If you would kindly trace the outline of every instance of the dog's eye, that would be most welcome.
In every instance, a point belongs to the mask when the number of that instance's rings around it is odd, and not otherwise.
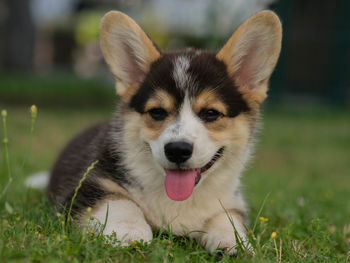
[[[199,113],[198,115],[203,121],[208,122],[212,122],[216,120],[220,117],[224,115],[218,111],[214,109],[202,109]]]
[[[148,112],[153,119],[157,121],[161,121],[165,119],[168,115],[168,113],[162,108],[153,108],[148,111]]]

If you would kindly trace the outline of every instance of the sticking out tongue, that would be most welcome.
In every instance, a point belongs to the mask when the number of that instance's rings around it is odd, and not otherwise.
[[[195,183],[195,179],[199,174],[199,169],[192,169],[190,170],[166,170],[166,174],[165,183],[166,192],[169,198],[175,201],[181,201],[185,200],[191,196]]]

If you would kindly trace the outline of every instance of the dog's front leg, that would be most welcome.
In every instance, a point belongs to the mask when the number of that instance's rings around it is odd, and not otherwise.
[[[128,199],[109,200],[107,199],[102,202],[92,210],[91,217],[97,220],[100,224],[104,225],[105,224],[103,232],[106,235],[111,235],[114,231],[116,234],[117,240],[121,242],[121,245],[126,246],[130,245],[130,242],[135,241],[139,241],[150,242],[153,237],[152,231],[150,225],[146,221],[143,213],[139,207],[132,201]]]
[[[208,250],[212,253],[217,249],[224,249],[226,253],[232,255],[237,253],[236,247],[239,242],[243,242],[244,245],[247,245],[246,233],[244,225],[244,216],[242,216],[242,213],[235,209],[231,209],[226,212],[223,212],[209,219],[208,223],[205,225],[203,237],[202,235],[201,239],[201,243],[204,248]],[[236,236],[239,240],[236,240]]]

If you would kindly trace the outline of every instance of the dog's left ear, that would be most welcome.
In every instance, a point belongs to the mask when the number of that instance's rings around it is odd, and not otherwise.
[[[218,53],[216,57],[225,63],[228,69],[228,72],[243,95],[250,103],[259,104],[266,98],[267,86],[269,79],[277,62],[281,47],[282,29],[279,18],[272,11],[261,11],[251,17],[242,24],[241,24],[228,41]]]
[[[143,30],[128,16],[118,11],[110,11],[102,18],[100,28],[100,42],[102,51],[106,61],[116,80],[117,95],[121,96],[122,100],[127,101],[130,97],[137,89],[144,79],[149,70],[152,63],[160,57],[160,54]]]

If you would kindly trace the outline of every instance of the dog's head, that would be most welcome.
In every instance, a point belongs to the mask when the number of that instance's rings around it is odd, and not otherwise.
[[[172,200],[185,200],[190,196],[196,183],[203,177],[211,175],[220,162],[243,158],[248,147],[259,105],[266,97],[268,81],[277,61],[281,45],[281,26],[278,17],[270,11],[262,11],[251,17],[240,26],[218,53],[204,51],[188,50],[170,53],[161,53],[136,23],[123,13],[113,11],[106,14],[101,23],[101,47],[106,60],[116,80],[116,88],[122,102],[134,120],[132,125],[142,143],[150,146],[152,156],[156,163],[164,170],[166,192]]]

